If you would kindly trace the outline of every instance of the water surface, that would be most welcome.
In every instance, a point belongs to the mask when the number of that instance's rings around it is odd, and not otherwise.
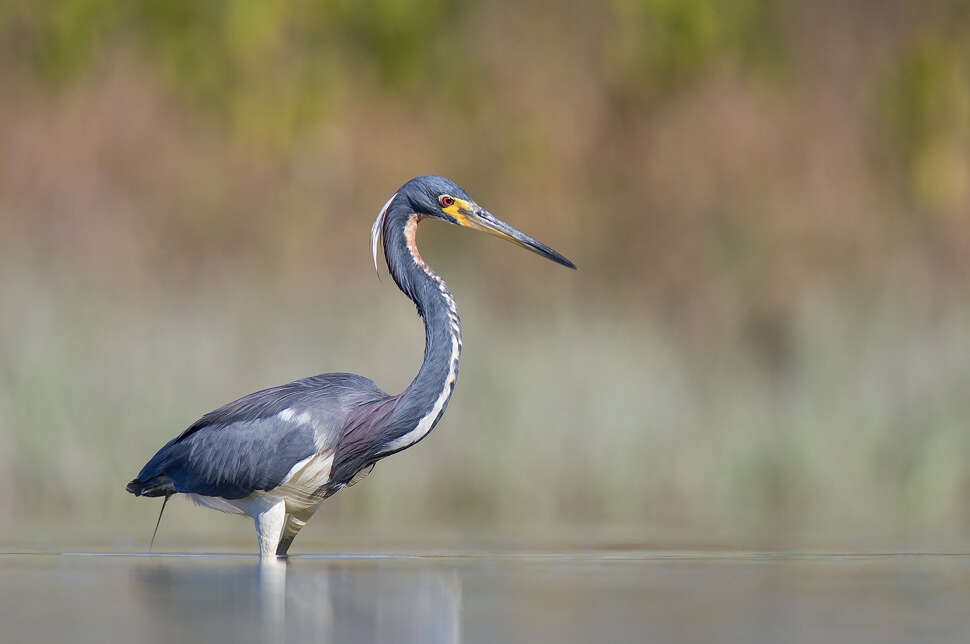
[[[286,563],[261,564],[250,555],[113,555],[77,553],[0,555],[0,640],[14,642],[232,642],[289,641],[312,642],[705,642],[966,642],[970,636],[970,555],[912,554],[857,555],[777,553],[728,553],[582,551],[559,553],[500,553],[474,552],[419,556],[350,554],[291,557]]]

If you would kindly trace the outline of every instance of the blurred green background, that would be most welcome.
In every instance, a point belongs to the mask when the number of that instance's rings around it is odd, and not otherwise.
[[[104,542],[110,547],[144,547],[158,507],[122,489],[155,450],[204,412],[250,391],[320,372],[347,370],[367,375],[391,393],[406,387],[421,358],[424,336],[412,305],[370,267],[368,228],[386,198],[410,176],[429,173],[449,175],[497,215],[563,252],[581,267],[575,274],[490,238],[429,223],[420,232],[424,256],[449,282],[464,320],[465,348],[457,392],[439,429],[416,449],[382,463],[365,482],[329,500],[297,541],[295,550],[377,538],[541,538],[571,543],[595,540],[708,543],[896,539],[965,541],[970,532],[970,7],[965,0],[803,3],[780,0],[615,0],[603,4],[440,0],[352,2],[2,0],[0,12],[0,544]],[[159,544],[252,544],[248,524],[183,502],[171,504]]]

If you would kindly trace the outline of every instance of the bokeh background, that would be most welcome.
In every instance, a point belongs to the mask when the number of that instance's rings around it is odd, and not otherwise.
[[[819,544],[834,541],[965,542],[970,533],[970,10],[965,0],[801,3],[783,0],[622,0],[570,3],[435,0],[358,2],[3,0],[0,14],[0,543],[31,547],[78,542],[144,548],[159,507],[122,489],[156,449],[207,410],[256,389],[328,370],[361,372],[392,393],[406,386],[420,362],[424,336],[412,305],[370,267],[368,233],[376,212],[397,186],[416,174],[447,174],[497,215],[562,251],[581,267],[575,273],[487,237],[428,223],[419,234],[424,255],[449,282],[463,318],[465,347],[459,384],[442,424],[421,446],[381,463],[366,481],[328,501],[296,542],[294,552],[347,543],[540,539],[553,543]],[[160,548],[253,548],[244,519],[171,503],[159,537]]]

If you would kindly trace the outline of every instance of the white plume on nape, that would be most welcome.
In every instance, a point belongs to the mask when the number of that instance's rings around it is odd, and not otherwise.
[[[378,246],[382,236],[383,224],[387,212],[397,193],[394,193],[386,202],[383,206],[372,227],[371,236],[371,242],[375,271],[379,272],[377,256]]]

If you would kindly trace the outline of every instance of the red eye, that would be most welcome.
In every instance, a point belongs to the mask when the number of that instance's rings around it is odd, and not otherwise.
[[[446,195],[444,195],[439,198],[440,203],[446,208],[451,206],[455,204],[455,199]]]

